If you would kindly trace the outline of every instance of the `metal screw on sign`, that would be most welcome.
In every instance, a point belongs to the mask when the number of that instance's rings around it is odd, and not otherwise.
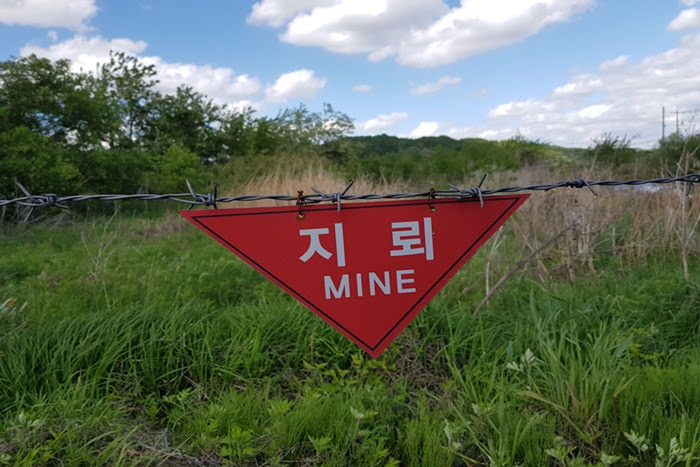
[[[432,186],[429,191],[428,198],[428,205],[431,211],[432,212],[436,212],[436,207],[432,205],[432,201],[435,197],[435,190]]]
[[[297,195],[296,204],[298,209],[297,211],[297,215],[298,219],[303,219],[304,215],[301,209],[302,209],[303,201],[303,190],[299,190],[297,191]]]

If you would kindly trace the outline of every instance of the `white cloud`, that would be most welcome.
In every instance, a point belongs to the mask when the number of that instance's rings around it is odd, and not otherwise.
[[[293,18],[300,13],[311,8],[331,5],[335,2],[331,0],[262,0],[253,5],[251,13],[248,18],[248,22],[252,24],[263,24],[275,27],[280,27],[287,21]]]
[[[97,13],[97,8],[94,0],[0,0],[0,23],[8,25],[18,25],[40,27],[60,27],[72,29],[83,29],[85,21]]]
[[[461,84],[461,78],[448,76],[445,76],[434,82],[426,83],[415,87],[411,90],[411,94],[416,95],[422,95],[439,91],[447,86]]]
[[[53,44],[46,48],[33,45],[27,45],[20,50],[20,56],[26,56],[32,54],[54,60],[65,58],[71,60],[75,71],[95,71],[99,63],[109,62],[109,51],[114,50],[137,56],[146,49],[147,43],[143,41],[136,41],[126,38],[120,38],[108,40],[98,36],[88,37],[81,35],[77,35],[70,39]]]
[[[638,62],[632,62],[625,56],[605,62],[598,67],[598,73],[574,76],[571,81],[553,89],[550,95],[503,103],[493,108],[489,113],[489,121],[479,130],[481,135],[491,137],[509,137],[517,133],[563,145],[588,146],[592,139],[606,133],[629,136],[639,141],[654,142],[660,137],[661,107],[686,109],[700,101],[700,34],[691,34],[682,38],[678,47],[645,58]],[[675,117],[669,117],[669,125],[675,122]]]
[[[547,102],[542,100],[530,99],[525,101],[515,102],[511,102],[500,105],[493,109],[489,113],[489,117],[493,118],[502,117],[513,117],[529,115],[535,113],[548,113],[553,111],[557,108],[557,104],[553,102]]]
[[[256,107],[249,99],[259,92],[261,87],[258,79],[244,74],[237,76],[231,68],[168,62],[157,56],[142,55],[147,46],[146,42],[122,38],[108,40],[98,36],[88,37],[78,35],[65,41],[55,43],[46,48],[30,45],[23,47],[20,52],[23,57],[32,54],[54,60],[62,58],[70,59],[74,70],[96,71],[99,64],[108,62],[110,50],[123,52],[138,57],[145,64],[155,66],[159,83],[156,88],[167,93],[173,93],[180,84],[190,85],[194,90],[211,98],[219,104],[227,104],[235,108],[239,107],[243,104],[249,104]]]
[[[577,95],[582,96],[590,94],[598,90],[602,87],[602,82],[600,78],[592,75],[582,75],[575,78],[575,80],[556,88],[553,92],[553,96],[565,97]]]
[[[612,105],[600,104],[596,104],[584,108],[578,111],[578,115],[583,118],[590,119],[596,119],[602,116],[612,108]]]
[[[366,84],[362,84],[360,85],[356,85],[352,87],[352,91],[357,92],[364,93],[371,92],[373,88],[371,85]]]
[[[446,133],[447,135],[455,139],[460,139],[474,136],[473,129],[469,127],[459,128],[454,127],[449,129]]]
[[[700,28],[700,9],[696,8],[683,9],[678,16],[670,22],[668,26],[668,30],[676,31],[681,30]]]
[[[687,6],[692,6],[695,4],[700,2],[700,0],[682,0],[682,3]]]
[[[399,122],[404,121],[408,119],[408,114],[404,112],[395,112],[388,114],[381,114],[374,118],[358,124],[358,128],[364,132],[370,134],[376,134],[380,133]]]
[[[291,72],[282,74],[273,85],[267,87],[265,92],[268,102],[284,102],[290,99],[309,97],[313,97],[318,91],[324,87],[326,83],[325,79],[315,78],[313,70],[303,69]]]
[[[394,55],[400,64],[421,67],[429,67],[451,63],[459,59],[518,42],[533,34],[550,24],[564,22],[592,7],[596,0],[462,0],[461,5],[451,8],[442,0],[327,0],[315,2],[308,0],[262,0],[254,5],[249,18],[249,22],[285,28],[280,37],[284,42],[297,45],[321,47],[332,52],[347,54],[365,54],[373,62]]]
[[[629,60],[629,56],[625,55],[621,55],[615,58],[605,61],[599,65],[599,69],[604,71],[605,70],[609,70],[613,68],[619,67],[625,64]]]
[[[425,29],[411,32],[409,41],[403,42],[399,48],[398,61],[403,64],[423,67],[441,65],[451,63],[461,58],[475,55],[520,41],[537,32],[549,24],[567,21],[573,16],[590,8],[595,0],[474,0],[468,1],[464,0],[459,8],[455,8]]]
[[[422,122],[414,129],[410,132],[409,137],[412,138],[417,138],[435,135],[440,128],[440,123],[433,121],[429,121],[427,122]]]

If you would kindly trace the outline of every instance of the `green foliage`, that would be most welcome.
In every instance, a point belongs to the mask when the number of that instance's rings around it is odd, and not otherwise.
[[[634,161],[637,154],[637,150],[631,147],[631,139],[625,136],[617,136],[609,133],[605,133],[600,137],[593,140],[593,146],[587,150],[587,156],[596,162],[616,168],[620,166]]]
[[[110,148],[132,149],[140,146],[141,139],[147,132],[153,115],[155,111],[154,101],[159,95],[153,88],[157,83],[155,66],[142,64],[136,57],[129,56],[122,52],[110,52],[110,61],[102,65],[96,80],[96,84],[100,97],[106,101],[109,110],[108,114],[110,118],[110,131],[103,137]]]
[[[165,153],[153,157],[151,168],[152,172],[148,175],[146,184],[149,189],[154,192],[165,193],[172,193],[185,191],[185,179],[189,180],[194,186],[200,187],[206,184],[207,175],[197,155],[190,151],[182,148],[176,145],[171,145]]]
[[[78,188],[74,188],[69,192],[64,191],[60,193],[70,193],[78,189],[85,192],[108,193],[136,193],[143,185],[143,175],[151,168],[151,162],[145,158],[138,151],[127,149],[96,149],[89,151],[71,154],[71,162],[79,172],[81,181]]]
[[[33,56],[0,62],[0,169],[0,192],[8,196],[15,191],[14,181],[24,182],[30,190],[66,194],[78,189],[94,192],[134,192],[141,189],[182,191],[185,179],[189,179],[201,187],[210,180],[204,167],[257,156],[274,156],[281,153],[306,152],[336,158],[345,155],[347,148],[340,139],[353,131],[352,119],[325,103],[320,112],[312,112],[303,105],[296,108],[281,110],[276,117],[254,117],[251,109],[233,111],[186,86],[180,86],[174,94],[163,94],[156,90],[156,68],[123,53],[111,53],[110,60],[93,73],[72,71],[69,60],[51,61]]]
[[[623,275],[611,264],[595,273],[543,285],[527,275],[515,277],[476,319],[468,313],[481,285],[479,254],[377,360],[368,358],[346,339],[247,266],[174,216],[156,219],[120,217],[58,226],[5,227],[0,236],[0,461],[11,464],[115,464],[182,463],[207,460],[233,464],[416,465],[484,464],[523,465],[621,463],[631,465],[693,465],[700,455],[700,353],[698,320],[700,269],[692,264],[690,281],[684,281],[675,264],[662,260],[647,265],[627,264]],[[189,154],[175,146],[173,153]]]
[[[77,187],[81,178],[79,171],[64,155],[60,148],[53,145],[48,137],[31,131],[26,127],[20,126],[0,133],[0,194],[4,197],[11,197],[16,191],[15,183],[20,182],[31,190],[40,191],[46,193],[68,193]]]
[[[691,172],[697,172],[700,168],[700,133],[693,133],[685,135],[677,133],[674,133],[659,142],[658,154],[662,164],[671,168],[675,167],[683,158],[687,158],[689,163],[688,170]]]
[[[484,172],[516,169],[524,166],[541,164],[554,165],[567,160],[563,152],[557,148],[541,143],[518,137],[498,142],[475,138],[455,140],[446,136],[420,138],[415,140],[384,135],[379,136],[350,138],[343,140],[346,144],[342,150],[334,153],[335,159],[352,178],[365,174],[377,180],[388,179],[400,179],[417,182],[444,183],[457,183],[467,176]]]
[[[60,60],[53,62],[32,55],[14,60],[0,62],[0,133],[18,127],[24,127],[35,133],[43,135],[58,145],[82,148],[89,147],[99,142],[111,124],[106,118],[110,113],[105,101],[100,94],[95,79],[87,75],[70,71],[70,61]]]

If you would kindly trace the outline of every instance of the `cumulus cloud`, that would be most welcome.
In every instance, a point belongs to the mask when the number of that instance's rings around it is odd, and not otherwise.
[[[567,97],[576,95],[581,96],[587,95],[601,89],[603,83],[599,77],[591,75],[581,75],[574,80],[562,86],[556,87],[552,95],[562,97]]]
[[[373,90],[372,86],[367,84],[363,84],[359,85],[356,85],[352,87],[352,91],[357,92],[365,93],[370,92]]]
[[[20,50],[20,56],[26,56],[33,54],[53,60],[64,59],[71,60],[74,71],[95,71],[100,63],[109,62],[109,51],[113,50],[136,56],[140,55],[147,47],[147,43],[143,41],[136,41],[126,38],[119,38],[108,40],[98,36],[88,37],[81,35],[77,35],[70,39],[55,43],[46,48],[34,45],[27,45]]]
[[[94,0],[1,0],[0,5],[0,23],[8,25],[16,25],[40,27],[60,27],[72,29],[84,29],[84,22],[97,13],[97,8]]]
[[[682,0],[682,3],[687,6],[692,6],[695,4],[700,2],[700,0]]]
[[[52,44],[46,48],[30,45],[23,47],[20,52],[23,57],[32,54],[54,60],[65,58],[71,60],[73,69],[77,71],[96,71],[99,65],[108,61],[110,50],[121,52],[138,57],[144,64],[156,66],[158,82],[158,89],[167,93],[173,93],[180,84],[190,85],[194,90],[211,98],[219,104],[227,104],[235,108],[243,105],[254,104],[249,99],[262,90],[258,79],[245,74],[237,75],[232,68],[169,62],[157,56],[142,55],[148,44],[143,41],[136,41],[126,38],[108,40],[98,36],[89,37],[78,35],[70,39]]]
[[[381,114],[374,118],[358,124],[358,129],[368,134],[378,134],[400,122],[408,119],[408,114],[404,112],[393,112],[389,114]]]
[[[440,127],[440,123],[435,121],[429,121],[427,122],[422,122],[414,129],[410,132],[409,137],[412,138],[418,138],[422,137],[431,136],[437,134]]]
[[[679,15],[669,23],[668,30],[676,31],[681,30],[700,28],[700,9],[696,8],[690,8],[681,11]]]
[[[324,87],[326,83],[325,79],[316,78],[312,70],[305,69],[302,69],[291,72],[282,74],[272,86],[268,86],[265,92],[268,101],[280,103],[295,98],[313,97],[318,91]]]
[[[293,18],[298,14],[312,8],[328,6],[333,4],[334,0],[278,0],[274,1],[268,0],[264,0],[255,3],[248,18],[248,22],[252,24],[263,24],[275,27],[280,27],[287,21]]]
[[[521,41],[550,24],[564,22],[592,7],[596,0],[462,0],[460,5],[452,8],[443,0],[261,0],[255,4],[248,19],[252,23],[285,28],[280,36],[282,41],[295,45],[320,47],[333,52],[347,54],[366,54],[370,60],[376,61],[392,56],[401,64],[419,67],[429,67],[451,63],[463,58]]]
[[[629,56],[625,55],[621,55],[613,59],[607,60],[603,62],[599,65],[599,70],[609,70],[623,65],[628,62]]]
[[[432,93],[439,91],[448,86],[452,85],[456,85],[461,83],[461,78],[448,76],[445,76],[434,82],[426,83],[415,87],[411,90],[411,94],[416,95],[422,95]]]
[[[455,139],[460,139],[474,136],[474,132],[472,128],[468,127],[459,128],[457,127],[453,127],[446,131],[446,135],[451,137]]]
[[[592,139],[606,132],[636,138],[640,145],[652,145],[660,136],[659,121],[662,106],[684,108],[700,101],[700,33],[683,37],[678,47],[645,58],[638,62],[632,62],[626,57],[619,57],[602,63],[598,68],[598,72],[573,76],[569,82],[555,88],[546,96],[504,103],[493,108],[489,113],[489,119],[482,129],[474,132],[485,137],[510,137],[517,133],[563,145],[588,146]]]

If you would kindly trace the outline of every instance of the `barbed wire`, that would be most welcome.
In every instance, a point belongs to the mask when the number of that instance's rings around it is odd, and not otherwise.
[[[312,188],[313,194],[303,195],[302,191],[295,195],[256,195],[218,196],[218,190],[205,194],[195,192],[190,182],[186,181],[189,192],[181,193],[157,194],[142,193],[132,194],[87,194],[60,196],[53,194],[32,194],[21,184],[17,183],[18,188],[26,195],[10,199],[0,199],[0,207],[15,205],[32,209],[37,208],[57,207],[63,209],[69,209],[71,204],[90,200],[109,201],[140,200],[144,201],[167,200],[187,205],[191,208],[195,206],[217,207],[223,203],[267,200],[295,202],[302,205],[330,202],[336,203],[340,210],[341,200],[386,200],[427,197],[434,198],[442,197],[479,198],[482,204],[484,195],[530,191],[548,191],[561,188],[586,188],[596,195],[593,186],[636,186],[652,184],[666,184],[678,182],[687,184],[688,194],[693,184],[700,183],[700,173],[690,173],[679,177],[670,177],[642,180],[607,180],[591,181],[577,177],[574,173],[574,179],[545,184],[506,187],[487,189],[481,188],[487,175],[483,176],[478,186],[466,189],[451,185],[449,190],[437,190],[432,188],[424,192],[406,192],[382,194],[369,193],[365,194],[347,194],[353,182],[350,182],[342,192],[328,193]]]

